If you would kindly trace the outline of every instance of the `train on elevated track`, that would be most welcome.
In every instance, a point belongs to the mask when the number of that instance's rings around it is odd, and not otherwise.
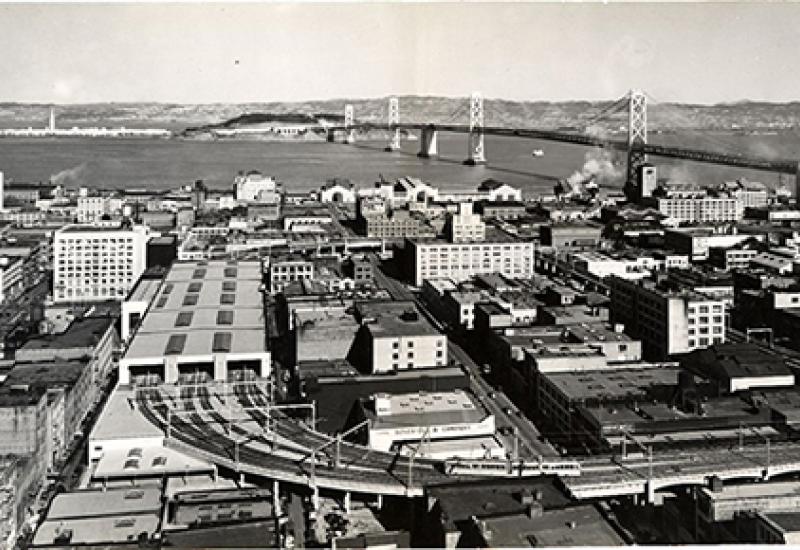
[[[581,466],[578,461],[561,459],[532,461],[503,459],[460,459],[455,458],[446,460],[441,463],[442,471],[448,475],[468,475],[510,478],[533,477],[549,475],[576,477],[581,475]]]

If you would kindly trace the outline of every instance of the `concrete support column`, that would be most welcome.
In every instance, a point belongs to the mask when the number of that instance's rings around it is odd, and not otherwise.
[[[344,497],[343,504],[343,508],[345,515],[349,515],[351,511],[351,494],[348,490],[348,492],[345,492]]]
[[[280,485],[278,480],[273,480],[273,486],[272,490],[273,496],[273,507],[275,516],[282,516],[282,510],[280,496]]]
[[[383,497],[381,494],[377,494],[379,495],[376,495],[376,508],[379,510],[381,510],[383,506]]]
[[[438,156],[438,133],[434,125],[429,125],[422,129],[420,136],[420,149],[417,156],[421,158],[430,158]]]
[[[319,512],[320,506],[320,502],[319,489],[316,485],[312,487],[312,508],[315,512]]]
[[[213,357],[214,369],[214,380],[227,380],[227,365],[224,356],[215,354]]]

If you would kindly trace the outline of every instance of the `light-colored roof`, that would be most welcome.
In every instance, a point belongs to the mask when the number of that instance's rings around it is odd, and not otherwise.
[[[90,436],[90,442],[102,440],[136,438],[158,438],[163,437],[163,432],[149,421],[137,408],[132,407],[133,393],[130,389],[120,386],[113,391],[94,426]]]
[[[159,359],[172,353],[207,356],[213,353],[261,353],[265,351],[265,324],[263,312],[262,275],[260,262],[211,261],[207,262],[181,262],[173,264],[134,337],[124,357],[128,361]]]
[[[145,532],[150,536],[157,531],[160,520],[159,514],[149,514],[136,516],[112,516],[97,518],[72,520],[65,522],[60,520],[54,521],[46,521],[39,527],[34,538],[33,546],[53,545],[58,534],[70,530],[71,534],[69,541],[70,545],[110,543],[135,543],[140,533]]]
[[[161,489],[159,484],[154,483],[147,485],[139,485],[130,488],[101,490],[87,490],[57,494],[53,500],[47,515],[47,521],[75,518],[80,519],[100,516],[151,513],[159,513],[161,509]]]

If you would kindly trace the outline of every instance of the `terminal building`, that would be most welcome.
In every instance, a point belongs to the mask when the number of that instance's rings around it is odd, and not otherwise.
[[[257,376],[268,376],[270,371],[270,354],[266,347],[265,321],[263,307],[261,265],[255,261],[212,261],[208,262],[180,262],[173,264],[134,336],[119,366],[119,378],[121,385],[134,382],[175,383],[184,378],[225,380],[247,371]]]

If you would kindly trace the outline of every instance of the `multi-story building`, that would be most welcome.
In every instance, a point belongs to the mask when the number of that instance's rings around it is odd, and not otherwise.
[[[107,228],[77,225],[69,225],[54,234],[53,297],[56,302],[68,302],[122,300],[135,284],[146,266],[146,246],[149,235],[148,229],[143,226]]]
[[[5,455],[30,456],[39,464],[39,470],[43,472],[49,462],[49,449],[50,443],[49,424],[47,420],[48,398],[46,388],[39,386],[34,386],[27,384],[2,384],[0,388],[0,456]]]
[[[452,243],[460,243],[483,242],[486,236],[486,225],[482,220],[480,215],[473,213],[472,203],[460,203],[458,213],[449,215],[446,225],[446,233],[448,240]]]
[[[105,215],[111,214],[110,202],[108,197],[96,196],[79,196],[77,200],[76,218],[79,223],[92,223],[99,220]]]
[[[420,286],[426,278],[449,278],[456,282],[465,281],[478,274],[497,273],[512,278],[530,278],[534,272],[534,244],[530,242],[521,242],[500,231],[487,229],[486,240],[482,242],[462,243],[450,243],[440,240],[409,239],[406,244],[410,262],[410,277],[414,284]]]
[[[280,258],[268,257],[264,259],[269,289],[271,293],[281,293],[288,284],[295,281],[312,280],[315,272],[314,263],[299,256],[289,256]]]
[[[750,265],[750,263],[760,252],[754,248],[746,248],[741,246],[727,248],[721,247],[716,247],[708,249],[708,255],[709,263],[714,266],[727,271],[747,269]]]
[[[626,332],[631,336],[641,340],[645,357],[656,359],[666,359],[669,355],[688,352],[697,349],[725,342],[726,335],[725,314],[725,301],[714,299],[689,290],[677,290],[651,280],[630,281],[616,276],[612,276],[607,279],[611,292],[611,316],[613,322],[624,324]]]
[[[353,361],[364,371],[372,373],[381,373],[407,369],[438,367],[445,366],[447,361],[447,337],[441,334],[423,317],[419,315],[413,303],[409,302],[371,302],[358,304],[361,325],[354,344]]]
[[[656,199],[658,210],[668,218],[680,222],[698,223],[738,221],[742,219],[744,211],[740,199],[725,197],[675,197]]]
[[[266,349],[261,267],[258,261],[210,261],[206,262],[178,262],[174,263],[119,363],[119,384],[125,384],[157,381],[171,383],[186,379],[196,380],[203,379],[225,380],[240,375],[268,376],[270,371],[270,352]]]
[[[369,238],[392,239],[415,238],[430,238],[435,237],[435,231],[425,220],[422,216],[404,209],[399,209],[386,214],[368,216],[360,218],[362,233]]]

